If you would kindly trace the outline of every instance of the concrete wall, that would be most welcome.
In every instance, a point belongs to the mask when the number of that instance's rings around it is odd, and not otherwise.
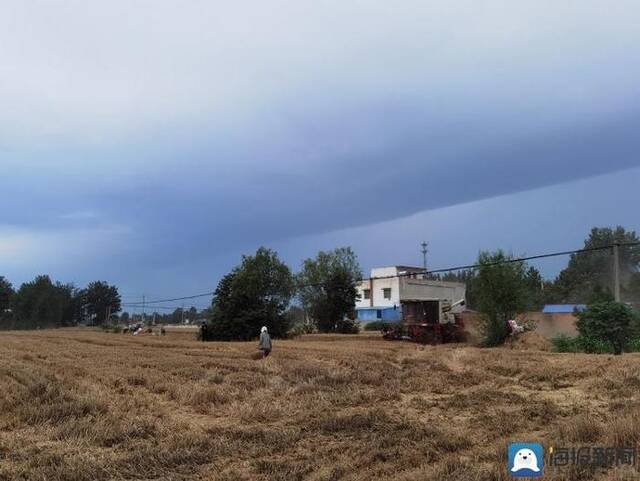
[[[360,300],[356,302],[356,308],[377,307],[400,307],[399,288],[399,278],[395,277],[396,278],[382,279],[373,279],[372,284],[372,303],[371,300],[364,299],[364,290],[370,288],[370,279],[362,280],[357,289],[360,296]],[[391,288],[391,299],[384,299],[384,288]]]
[[[359,300],[356,301],[356,309],[366,308],[367,307],[371,307],[371,301],[364,298],[364,290],[369,288],[369,280],[365,279],[358,284],[357,289]]]
[[[576,317],[570,313],[555,313],[529,312],[517,316],[517,321],[521,322],[528,319],[537,321],[536,332],[548,339],[564,334],[571,336],[576,336],[578,332],[575,326]],[[479,340],[481,336],[479,325],[480,323],[480,314],[472,311],[467,311],[463,313],[463,320],[465,324],[465,328],[469,333],[472,340]]]
[[[393,276],[397,274],[399,272],[398,271],[397,267],[393,266],[391,267],[383,267],[375,268],[371,269],[370,273],[370,277],[374,278],[379,277]]]
[[[399,278],[400,300],[442,300],[446,299],[452,302],[465,298],[466,292],[466,288],[464,284],[460,283],[404,278]]]
[[[537,322],[536,332],[547,338],[552,338],[560,334],[566,334],[570,336],[577,336],[578,332],[575,326],[576,318],[573,313],[553,313],[530,312],[517,316],[517,320],[520,321],[529,319]]]
[[[399,282],[399,278],[395,277],[394,278],[384,279],[375,279],[373,282],[373,300],[374,306],[387,306],[391,307],[395,306],[399,307],[400,303]],[[391,299],[384,299],[384,291],[385,287],[391,289]]]

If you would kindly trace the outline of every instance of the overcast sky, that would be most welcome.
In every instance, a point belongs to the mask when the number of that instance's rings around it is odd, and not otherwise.
[[[99,278],[117,284],[125,295],[177,296],[212,290],[222,274],[259,245],[273,246],[294,269],[318,250],[352,244],[366,270],[376,265],[420,263],[419,242],[431,242],[430,265],[435,267],[472,262],[480,249],[502,247],[519,254],[579,247],[591,226],[620,224],[639,230],[640,134],[640,4],[636,1],[406,1],[402,2],[326,1],[117,1],[104,2],[7,0],[0,3],[0,161],[1,165],[0,272],[17,285],[40,273],[81,285]],[[556,262],[540,266],[549,277],[561,266]]]

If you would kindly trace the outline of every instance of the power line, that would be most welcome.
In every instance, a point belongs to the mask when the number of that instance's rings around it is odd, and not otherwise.
[[[604,246],[567,251],[556,252],[552,253],[531,256],[512,259],[508,259],[503,261],[497,261],[492,263],[478,264],[431,270],[424,273],[434,273],[447,272],[459,270],[468,270],[486,266],[491,266],[503,264],[524,262],[531,260],[555,257],[569,255],[579,253],[583,253],[603,250],[612,249],[616,246],[624,247],[627,246],[639,246],[640,242],[634,242],[630,243],[618,243]]]
[[[592,252],[612,249],[616,247],[627,247],[640,246],[640,242],[629,242],[627,243],[616,243],[604,246],[580,249],[571,251],[559,252],[552,253],[548,254],[537,255],[510,260],[504,261],[504,263],[524,262],[525,261],[559,256]],[[479,267],[480,265],[475,266]]]
[[[153,306],[153,307],[152,311],[158,309],[170,310],[183,309],[183,307],[181,306]],[[121,303],[121,307],[130,308],[136,309],[140,307],[139,305],[133,305],[125,303]],[[192,306],[188,306],[188,308],[185,307],[186,310],[188,310],[192,307],[194,307],[201,310],[208,308],[206,307]]]
[[[616,243],[603,246],[563,251],[559,251],[550,253],[510,259],[488,263],[463,265],[459,266],[428,270],[422,269],[411,272],[403,272],[391,275],[375,277],[369,278],[373,280],[390,279],[404,277],[409,277],[418,274],[424,275],[464,270],[468,270],[505,264],[517,263],[540,259],[548,258],[613,249],[616,246],[623,247],[640,246],[640,242],[629,242],[625,243]],[[147,301],[143,304],[145,305],[186,300],[212,296],[215,292],[213,291],[195,295]],[[325,285],[325,282],[298,285],[298,287],[317,287]],[[128,303],[122,305],[127,305],[133,307],[141,307],[142,303]]]
[[[140,306],[136,304],[122,303],[121,304],[122,307],[139,308]],[[154,308],[161,309],[168,309],[171,307],[167,306],[157,306]]]
[[[144,305],[157,304],[159,303],[170,302],[199,298],[207,296],[212,296],[214,293],[214,291],[210,292],[188,296],[172,298],[168,299],[148,300],[144,302]],[[142,303],[130,303],[137,305],[142,305]]]
[[[605,250],[614,248],[616,245],[620,247],[631,246],[639,246],[640,242],[631,242],[627,243],[618,243],[597,247],[579,249],[575,250],[561,251],[538,255],[503,260],[490,263],[464,265],[452,267],[428,270],[418,269],[411,272],[403,272],[384,276],[372,277],[366,280],[377,280],[398,278],[405,277],[410,277],[419,274],[425,275],[464,270],[471,270],[483,267],[495,266],[497,265],[523,262],[531,260],[555,257],[581,253]],[[313,283],[300,285],[299,287],[319,287],[327,284],[323,282]]]

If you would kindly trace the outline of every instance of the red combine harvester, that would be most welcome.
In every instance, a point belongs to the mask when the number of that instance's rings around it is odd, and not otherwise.
[[[383,338],[389,340],[404,340],[426,344],[436,344],[454,342],[464,342],[467,338],[461,313],[452,311],[465,305],[465,299],[453,303],[446,300],[410,300],[401,302],[402,312],[402,320],[398,325],[383,329]]]

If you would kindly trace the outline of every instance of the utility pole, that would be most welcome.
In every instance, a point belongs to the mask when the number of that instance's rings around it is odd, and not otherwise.
[[[181,312],[181,324],[184,324],[184,303],[182,303]]]
[[[144,294],[143,293],[142,300],[142,322],[144,325],[145,321],[145,305],[146,299]]]
[[[425,275],[426,275],[427,267],[427,259],[428,247],[428,243],[424,241],[421,244],[422,249],[421,251],[423,255],[423,267]]]
[[[614,275],[614,297],[616,302],[621,302],[620,285],[620,276],[619,253],[619,244],[615,243],[613,247],[613,259],[614,267],[613,271]]]

